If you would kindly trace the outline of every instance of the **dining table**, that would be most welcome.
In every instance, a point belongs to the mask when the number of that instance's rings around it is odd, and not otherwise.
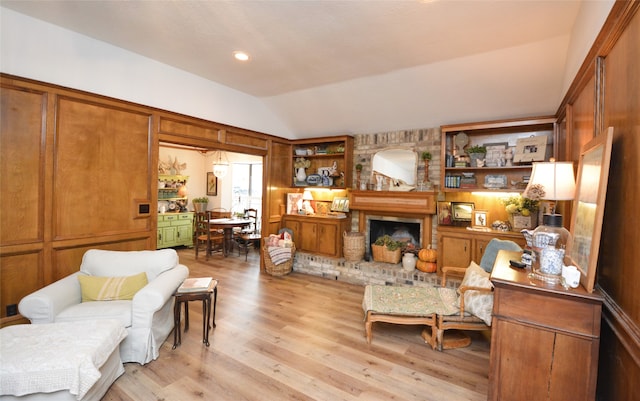
[[[222,229],[224,234],[223,247],[223,254],[226,258],[233,247],[233,228],[243,228],[250,225],[253,221],[249,219],[239,218],[218,218],[216,219],[209,219],[209,225],[210,229]]]

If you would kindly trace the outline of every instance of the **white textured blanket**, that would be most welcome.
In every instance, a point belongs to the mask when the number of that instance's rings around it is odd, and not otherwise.
[[[8,326],[0,330],[0,395],[13,395],[18,396],[40,392],[47,393],[62,390],[68,390],[80,400],[101,376],[99,369],[105,362],[127,334],[124,328],[117,320],[95,320],[79,322]]]
[[[283,263],[291,259],[292,252],[292,248],[282,247],[274,247],[270,246],[268,249],[269,255],[273,264],[278,265]]]

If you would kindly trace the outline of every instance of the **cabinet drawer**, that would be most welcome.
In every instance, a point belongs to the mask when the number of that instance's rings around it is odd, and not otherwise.
[[[182,221],[191,222],[192,218],[192,214],[180,214],[178,217],[179,220]]]
[[[591,303],[578,299],[572,299],[572,297],[549,296],[549,294],[541,294],[500,288],[496,288],[494,298],[494,316],[499,316],[506,319],[511,319],[521,322],[540,326],[559,331],[592,337],[599,337],[601,305],[597,303]]]

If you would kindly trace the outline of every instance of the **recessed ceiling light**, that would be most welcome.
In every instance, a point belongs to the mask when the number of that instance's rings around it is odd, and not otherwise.
[[[249,56],[247,53],[240,51],[236,51],[233,53],[235,58],[240,61],[245,61],[249,60]]]

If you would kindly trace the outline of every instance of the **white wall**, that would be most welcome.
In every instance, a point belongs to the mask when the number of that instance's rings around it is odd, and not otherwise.
[[[232,192],[233,176],[233,171],[232,169],[226,177],[218,179],[218,196],[207,196],[206,193],[207,172],[211,172],[214,154],[211,150],[206,154],[190,149],[180,149],[173,147],[160,146],[159,151],[159,161],[175,160],[177,157],[179,164],[186,163],[186,168],[181,174],[190,177],[187,186],[189,202],[188,209],[193,211],[193,206],[190,200],[194,198],[206,196],[209,198],[208,209],[221,208],[231,211],[233,204]],[[226,152],[229,162],[256,163],[262,163],[262,157],[250,155]]]
[[[572,31],[567,52],[567,59],[563,87],[563,93],[566,93],[576,75],[586,56],[593,44],[614,4],[615,0],[601,0],[597,1],[583,1]]]
[[[15,12],[0,6],[0,72],[82,90],[222,123],[288,138],[292,138],[292,133],[259,99],[156,61],[60,27]]]

